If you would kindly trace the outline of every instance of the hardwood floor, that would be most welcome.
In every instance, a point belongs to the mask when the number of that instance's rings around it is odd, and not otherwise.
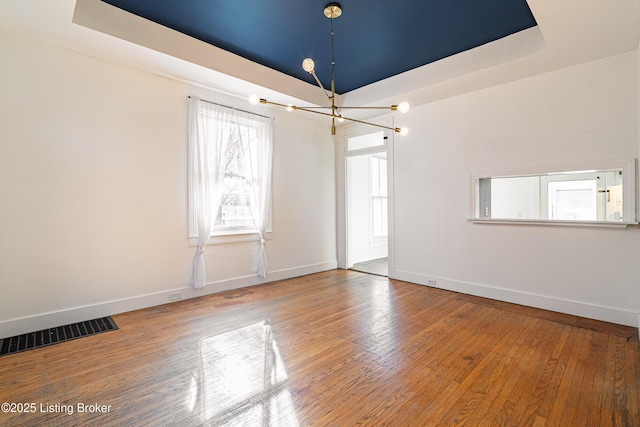
[[[34,409],[31,413],[0,412],[1,426],[65,425],[128,426],[161,425],[324,426],[382,425],[397,426],[640,426],[640,348],[636,329],[483,299],[351,271],[337,270],[250,288],[232,291],[114,316],[120,330],[0,358],[0,402],[14,403],[13,409]]]

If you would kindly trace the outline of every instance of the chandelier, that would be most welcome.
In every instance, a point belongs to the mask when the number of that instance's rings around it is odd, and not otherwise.
[[[312,75],[325,96],[330,102],[330,106],[321,107],[309,106],[304,107],[284,104],[269,101],[252,94],[249,98],[249,102],[254,105],[259,104],[271,105],[285,108],[288,111],[303,111],[331,117],[331,134],[336,135],[336,121],[341,122],[345,120],[391,130],[401,135],[405,135],[409,132],[407,128],[403,128],[391,127],[347,117],[340,113],[341,109],[347,110],[356,109],[377,109],[395,111],[402,113],[407,112],[411,106],[406,102],[402,102],[397,105],[392,105],[389,107],[338,107],[335,103],[335,84],[334,71],[335,67],[334,50],[334,39],[333,20],[341,16],[342,12],[341,6],[337,3],[329,3],[324,10],[324,15],[331,20],[331,51],[332,57],[331,70],[331,93],[327,91],[316,74],[314,61],[310,58],[305,58],[302,62],[302,68],[307,72]],[[322,109],[326,109],[331,112],[319,111]]]

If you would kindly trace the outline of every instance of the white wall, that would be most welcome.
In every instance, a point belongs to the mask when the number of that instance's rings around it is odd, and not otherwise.
[[[636,226],[625,229],[473,224],[467,221],[469,210],[469,175],[472,171],[527,167],[638,157],[638,76],[636,52],[630,52],[417,107],[401,118],[412,131],[405,139],[397,138],[394,147],[395,167],[395,257],[397,278],[425,284],[431,278],[440,287],[638,327],[640,307],[640,229]]]
[[[0,232],[0,337],[166,302],[170,291],[179,290],[184,298],[260,282],[252,271],[257,242],[208,246],[206,255],[210,286],[197,292],[188,287],[194,250],[187,242],[187,185],[186,98],[190,94],[243,108],[250,107],[247,102],[65,50],[0,35]],[[267,246],[271,280],[324,270],[336,267],[334,149],[328,126],[297,116],[257,107],[276,117],[273,190],[273,235]]]

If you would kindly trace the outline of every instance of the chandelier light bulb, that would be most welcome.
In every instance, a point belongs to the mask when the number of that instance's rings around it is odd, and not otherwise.
[[[254,94],[249,96],[249,101],[251,105],[257,105],[260,101],[260,97]]]
[[[407,102],[400,102],[402,103],[398,104],[397,109],[399,112],[404,114],[404,113],[408,112],[410,108],[410,104]]]
[[[287,105],[286,110],[287,112],[291,112],[295,109],[294,108],[293,106],[289,104],[290,105]]]
[[[408,128],[404,127],[402,129],[401,127],[399,134],[402,136],[406,136],[409,132]]]
[[[302,68],[307,72],[311,74],[314,72],[315,63],[314,62],[311,58],[305,58],[302,63]]]
[[[344,118],[342,115],[339,115],[336,117],[338,121],[339,122],[341,123],[344,122],[345,119]]]

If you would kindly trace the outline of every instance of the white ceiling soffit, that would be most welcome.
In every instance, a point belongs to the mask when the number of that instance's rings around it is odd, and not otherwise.
[[[0,31],[162,75],[168,76],[243,97],[253,93],[280,103],[324,105],[326,101],[321,91],[315,86],[257,64],[111,6],[98,0],[57,0],[53,3],[34,0],[2,0],[0,11]],[[553,70],[637,49],[640,30],[640,0],[530,0],[529,5],[539,26],[471,50],[370,85],[342,96],[338,103],[344,105],[389,104],[404,100],[416,105]]]
[[[303,99],[307,102],[323,102],[324,98],[313,85],[294,78],[231,53],[176,31],[122,10],[98,0],[77,0],[73,18],[73,23],[104,33],[169,56],[214,71],[213,78],[206,82],[196,80],[196,83],[207,85],[214,81],[223,81],[235,90],[248,90],[241,81],[231,81],[230,77],[253,84],[253,89],[258,90],[262,87],[290,97]],[[184,70],[184,64],[167,64],[173,69],[169,72],[185,80],[194,80],[190,74],[193,70]]]

